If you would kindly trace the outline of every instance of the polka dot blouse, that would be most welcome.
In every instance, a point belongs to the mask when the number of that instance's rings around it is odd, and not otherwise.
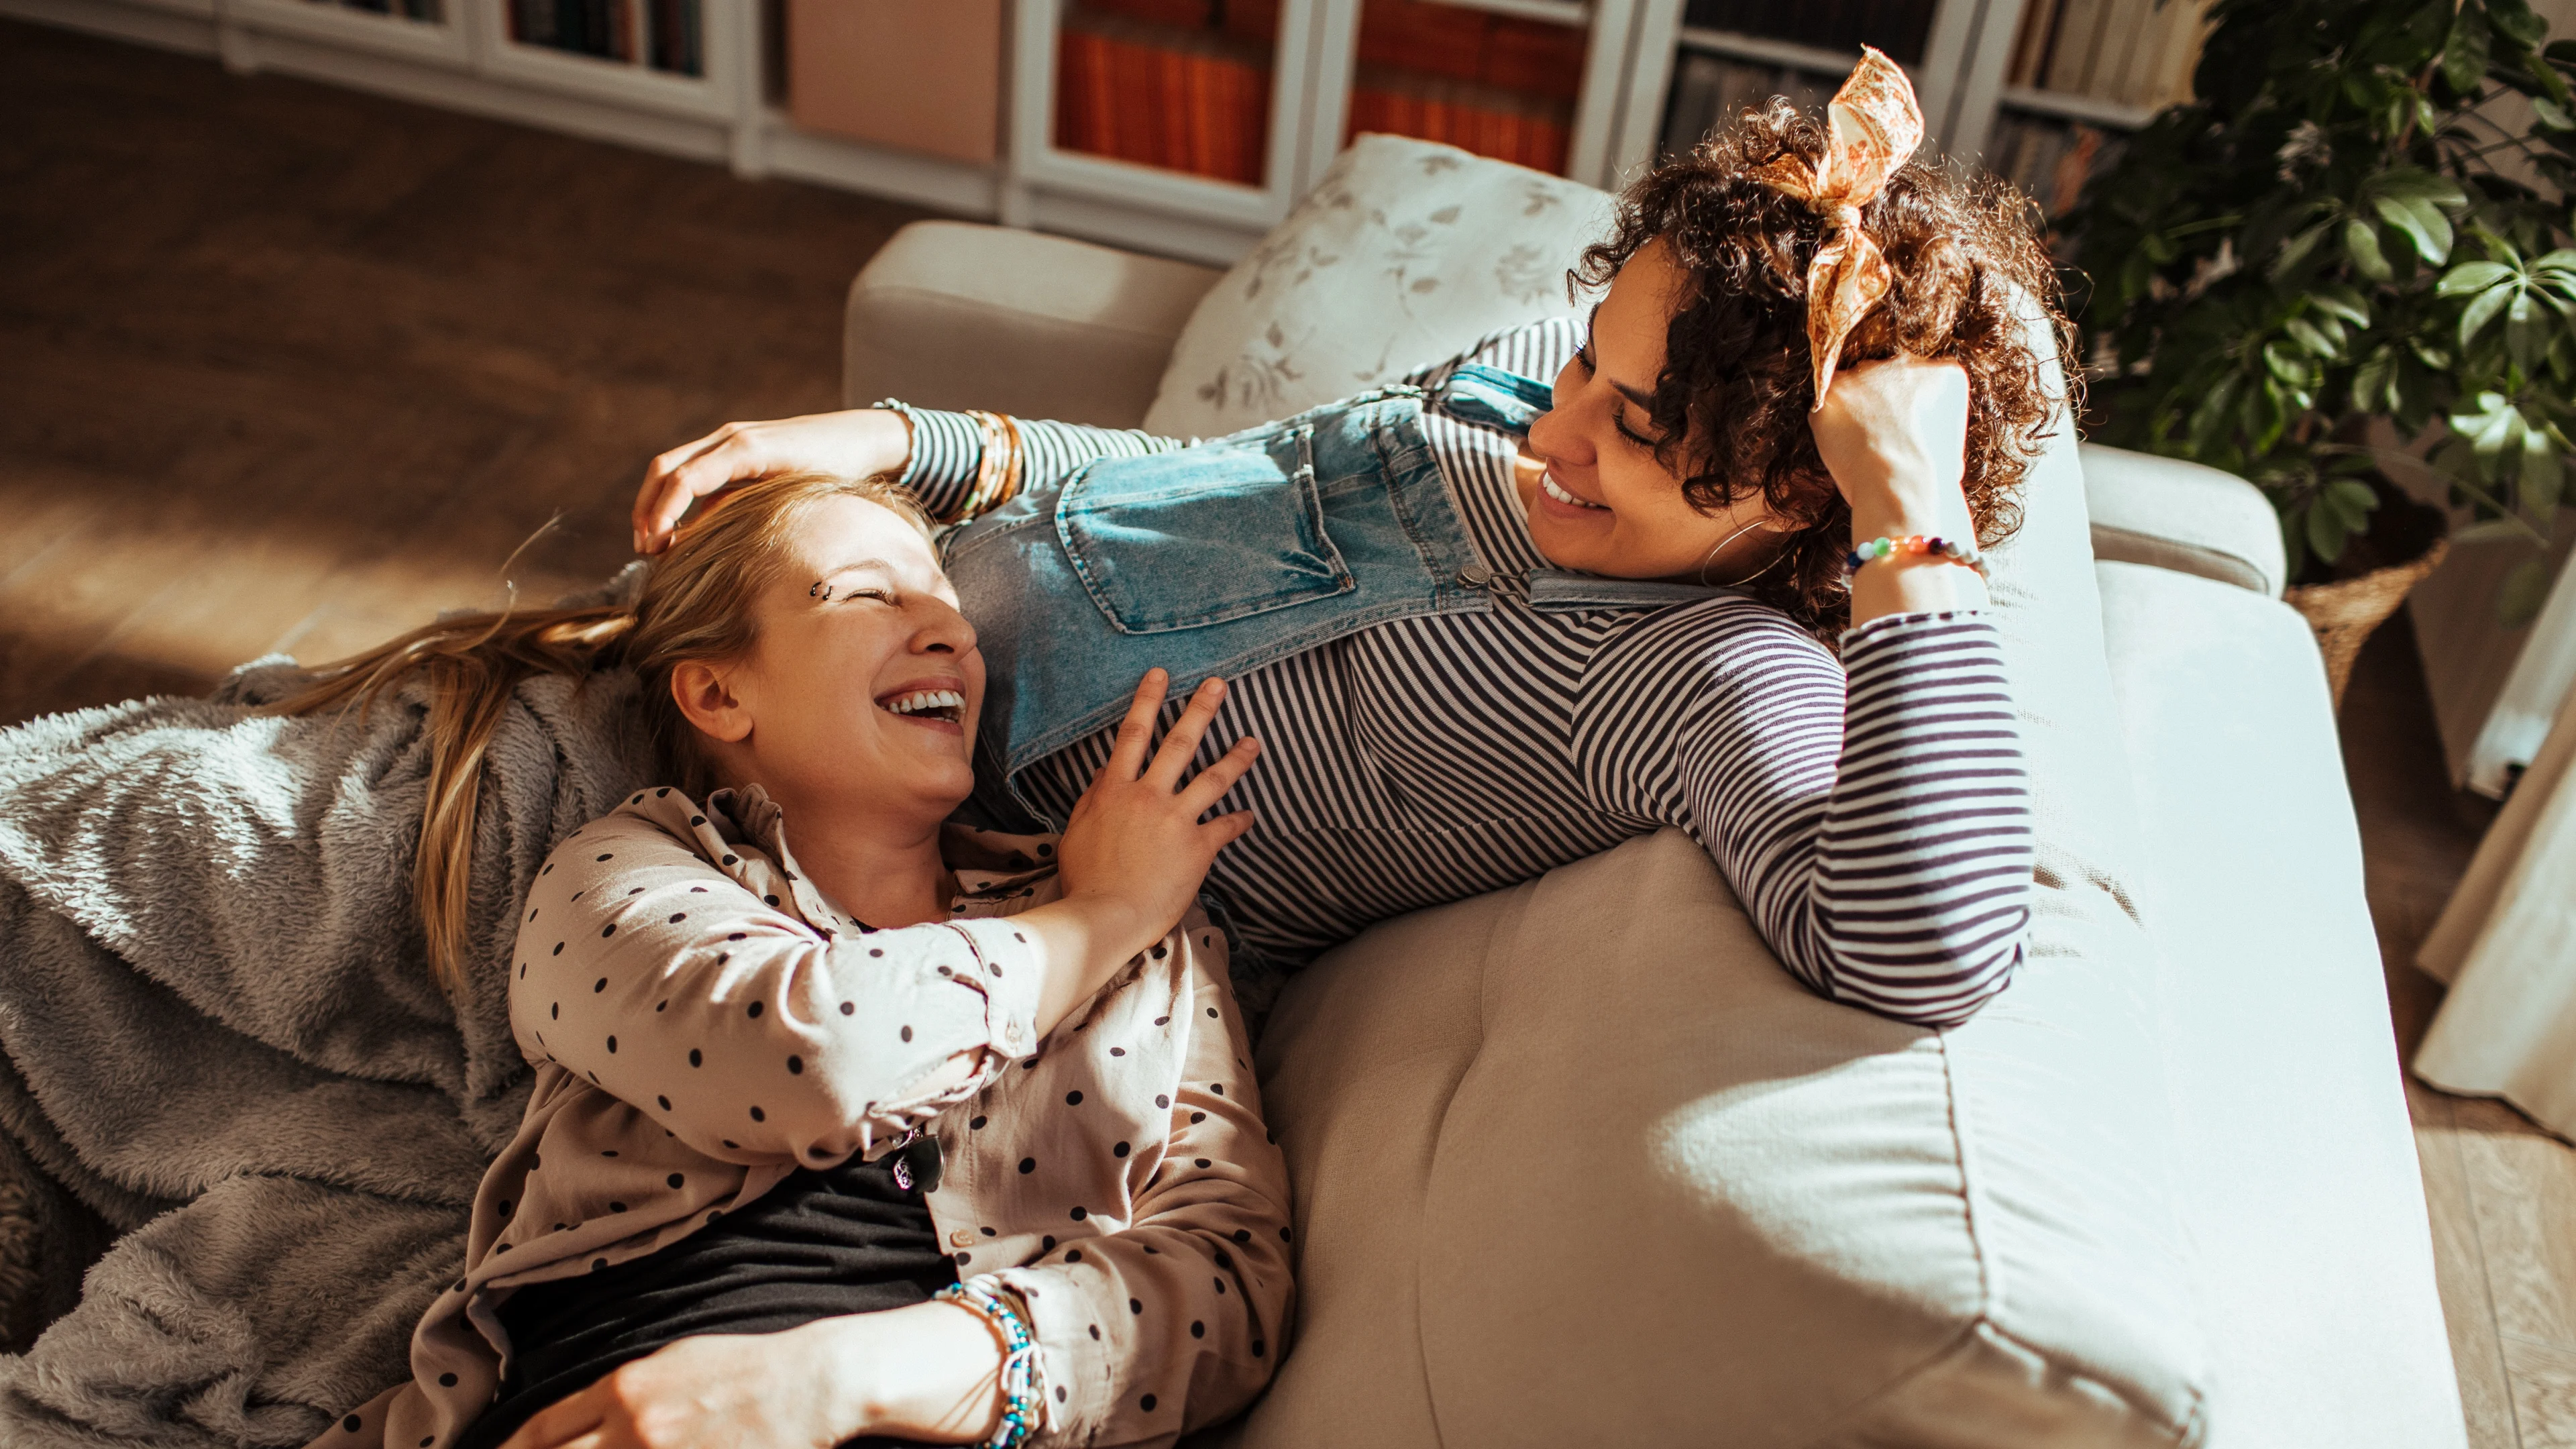
[[[1291,1305],[1287,1172],[1265,1129],[1241,1020],[1228,988],[1225,940],[1194,913],[1081,1013],[1036,1038],[1037,956],[1010,917],[1058,896],[1051,839],[952,830],[944,850],[962,886],[951,921],[872,932],[825,898],[797,870],[776,805],[755,787],[697,803],[676,789],[648,790],[574,833],[548,858],[526,903],[511,978],[511,1019],[538,1078],[520,1131],[481,1183],[462,1272],[414,1332],[411,1381],[350,1412],[314,1444],[425,1449],[452,1441],[494,1397],[509,1347],[492,1306],[514,1286],[582,1274],[648,1254],[756,1198],[797,1168],[879,1156],[914,1132],[937,1137],[946,1165],[928,1210],[962,1277],[987,1275],[1021,1295],[1042,1347],[1049,1402],[1043,1444],[1162,1442],[1241,1408],[1269,1379]]]

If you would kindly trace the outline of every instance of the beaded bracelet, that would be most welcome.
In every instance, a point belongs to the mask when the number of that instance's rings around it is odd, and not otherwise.
[[[1972,568],[1983,578],[1988,575],[1985,556],[1973,544],[1938,536],[1908,535],[1892,538],[1883,536],[1858,545],[1847,554],[1844,563],[1844,575],[1847,580],[1869,562],[1896,554],[1931,556]]]
[[[1001,1293],[978,1282],[961,1280],[937,1291],[933,1301],[951,1301],[985,1319],[1006,1346],[1001,1375],[1004,1405],[997,1431],[986,1443],[988,1449],[1018,1449],[1039,1432],[1044,1422],[1044,1380],[1039,1348],[1019,1306]]]

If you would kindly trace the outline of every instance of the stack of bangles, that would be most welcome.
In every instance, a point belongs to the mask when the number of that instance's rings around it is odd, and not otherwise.
[[[1016,1297],[969,1279],[945,1286],[934,1295],[934,1301],[950,1301],[985,1319],[1005,1348],[1001,1373],[1002,1413],[994,1436],[985,1442],[989,1449],[1019,1449],[1043,1428],[1045,1387],[1039,1348]]]
[[[981,436],[981,456],[973,486],[956,516],[961,520],[975,518],[1011,500],[1021,490],[1024,480],[1024,444],[1016,421],[1007,415],[971,410],[966,414],[976,422]]]
[[[1984,579],[1988,572],[1985,557],[1973,544],[1939,536],[1909,535],[1892,538],[1884,536],[1857,545],[1845,556],[1844,577],[1848,580],[1867,564],[1875,560],[1900,555],[1932,557],[1972,568]]]

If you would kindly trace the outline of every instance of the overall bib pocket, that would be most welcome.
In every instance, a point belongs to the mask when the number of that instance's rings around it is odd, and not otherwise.
[[[1357,586],[1351,569],[1326,531],[1312,456],[1312,429],[1300,426],[1273,435],[1263,447],[1201,449],[1117,460],[1115,467],[1086,467],[1064,486],[1054,517],[1059,542],[1084,588],[1107,621],[1123,635],[1144,635],[1194,629],[1349,593]]]

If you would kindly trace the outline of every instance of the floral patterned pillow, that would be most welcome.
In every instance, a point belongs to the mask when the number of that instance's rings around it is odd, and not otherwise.
[[[1368,133],[1343,152],[1295,209],[1200,302],[1179,338],[1144,427],[1168,436],[1213,436],[1255,425],[1399,379],[1502,327],[1573,312],[1565,278],[1583,246],[1607,234],[1613,199],[1597,189],[1445,145]]]

